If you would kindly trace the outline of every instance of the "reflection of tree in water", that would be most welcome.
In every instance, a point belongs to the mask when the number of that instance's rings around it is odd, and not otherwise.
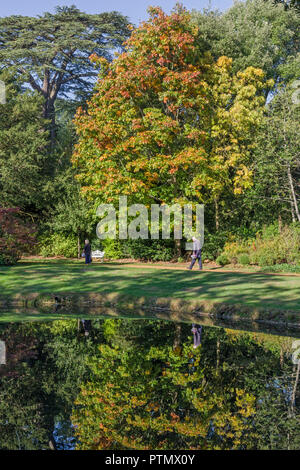
[[[277,337],[253,335],[217,328],[204,327],[200,343],[195,349],[193,329],[201,326],[150,320],[117,320],[95,320],[84,322],[75,320],[40,323],[8,324],[0,326],[0,340],[6,340],[8,364],[0,366],[0,449],[71,448],[75,446],[73,424],[82,448],[142,449],[251,448],[299,448],[299,393],[295,388],[296,370],[288,357],[289,349],[285,348],[289,340]],[[292,406],[292,395],[296,401]]]
[[[70,438],[74,442],[73,431],[69,417],[71,412],[74,399],[79,390],[81,381],[87,378],[87,370],[85,366],[85,359],[94,345],[89,344],[85,337],[77,333],[77,320],[40,323],[32,323],[0,325],[0,338],[6,340],[8,361],[5,367],[0,366],[0,449],[19,449],[64,448],[65,444],[70,445]]]
[[[81,444],[80,448],[117,449],[134,448],[138,449],[235,448],[297,448],[299,440],[295,426],[298,415],[286,416],[287,405],[281,389],[269,388],[276,376],[291,382],[291,362],[282,362],[282,343],[287,340],[273,339],[261,343],[255,335],[237,333],[229,330],[206,328],[201,347],[193,348],[189,339],[191,326],[159,322],[141,322],[137,327],[144,340],[138,335],[134,335],[133,326],[121,320],[109,320],[104,327],[106,342],[89,362],[94,377],[82,387],[81,393],[77,398],[73,418]],[[262,412],[267,406],[273,420],[282,415],[283,427],[277,429],[281,437],[274,446],[268,429],[263,429],[264,424],[271,426]],[[276,406],[269,403],[270,396],[276,402]],[[167,324],[169,329],[167,336],[165,330]],[[293,426],[295,431],[288,437]]]

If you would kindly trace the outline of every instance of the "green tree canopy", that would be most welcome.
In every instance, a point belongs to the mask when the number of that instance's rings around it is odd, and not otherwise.
[[[120,49],[124,40],[128,35],[128,20],[118,12],[113,12],[97,14],[87,14],[80,11],[74,6],[69,7],[57,7],[55,13],[46,13],[42,16],[35,17],[13,16],[0,18],[0,67],[10,69],[15,75],[19,76],[24,83],[43,97],[44,117],[52,119],[52,135],[54,131],[54,105],[58,96],[66,96],[72,93],[77,95],[92,88],[95,72],[89,58],[90,54],[95,53],[110,60],[113,49]]]
[[[40,111],[41,99],[36,92],[27,91],[22,93],[20,84],[8,72],[3,72],[0,77],[6,84],[6,104],[0,104],[0,205],[7,207],[20,207],[24,212],[36,213],[47,204],[48,193],[46,187],[52,173],[52,162],[47,157],[46,149],[48,138],[48,133],[45,129],[45,120],[41,119]]]
[[[266,73],[267,78],[272,78],[276,83],[283,80],[282,71],[287,61],[289,61],[299,53],[300,41],[300,21],[299,12],[293,8],[286,10],[281,2],[276,5],[273,0],[247,0],[245,1],[238,1],[229,9],[223,13],[211,10],[204,10],[204,12],[193,11],[193,20],[199,28],[199,41],[202,49],[210,51],[215,58],[225,55],[233,59],[233,70],[236,72],[250,66],[259,67]]]

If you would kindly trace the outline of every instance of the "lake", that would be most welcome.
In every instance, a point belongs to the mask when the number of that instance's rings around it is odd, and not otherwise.
[[[0,449],[30,450],[49,449],[67,450],[78,449],[107,450],[111,449],[126,450],[245,449],[300,449],[300,411],[298,350],[300,346],[298,330],[290,331],[277,327],[267,328],[262,324],[248,323],[217,323],[207,318],[190,321],[170,320],[164,313],[143,312],[143,319],[139,311],[134,318],[127,318],[124,311],[104,310],[96,313],[88,310],[65,314],[61,311],[44,313],[21,309],[0,312]]]

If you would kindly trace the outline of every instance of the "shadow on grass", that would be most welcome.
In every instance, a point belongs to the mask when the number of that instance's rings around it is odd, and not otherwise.
[[[142,296],[153,297],[166,297],[213,302],[223,302],[233,304],[241,304],[263,308],[273,308],[300,311],[300,277],[277,276],[276,274],[226,272],[206,272],[146,267],[141,266],[126,268],[126,264],[110,263],[98,263],[87,266],[79,261],[51,260],[51,262],[22,262],[15,266],[2,268],[0,272],[1,296],[10,296],[20,293],[24,294],[34,292],[42,293],[61,292],[89,292],[106,293],[111,292],[138,297]]]

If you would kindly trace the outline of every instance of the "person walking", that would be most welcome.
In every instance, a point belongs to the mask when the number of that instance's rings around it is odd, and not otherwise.
[[[92,262],[91,253],[91,246],[89,242],[90,241],[86,239],[85,241],[84,252],[85,260],[85,264],[90,264]]]
[[[196,261],[197,260],[198,260],[199,268],[199,270],[202,270],[202,262],[201,245],[199,240],[194,237],[192,237],[193,245],[193,249],[192,260],[190,265],[188,269],[192,269]]]

